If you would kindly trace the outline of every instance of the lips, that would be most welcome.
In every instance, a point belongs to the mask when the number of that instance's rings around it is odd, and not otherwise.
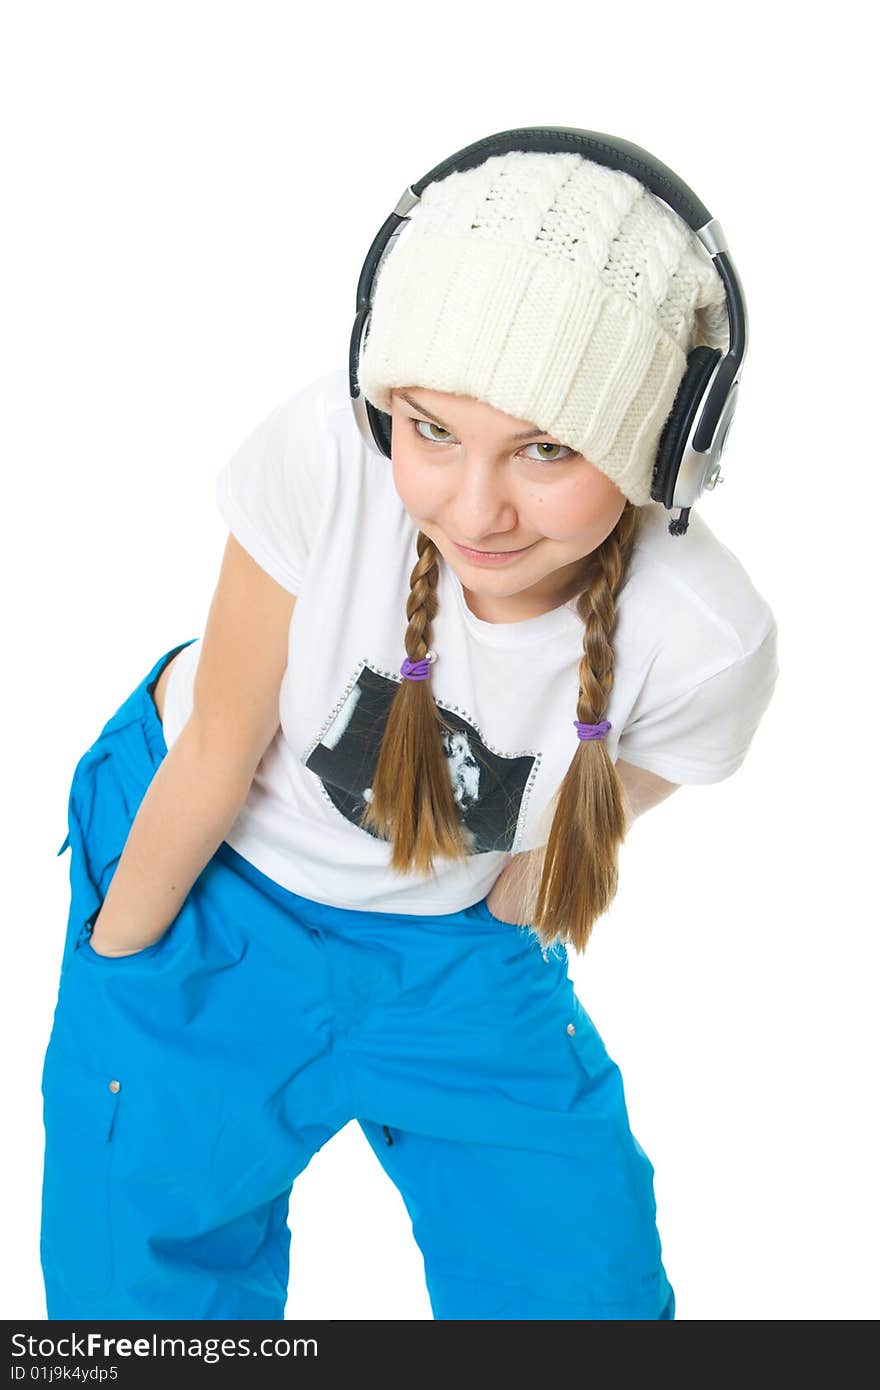
[[[493,555],[510,554],[518,553],[529,547],[519,547],[507,549],[485,549],[469,546],[464,543],[452,542],[461,549],[481,554]]]
[[[514,558],[526,552],[532,547],[528,546],[512,550],[505,550],[483,551],[461,545],[457,542],[453,542],[457,550],[466,558],[473,562],[502,563],[507,559]]]

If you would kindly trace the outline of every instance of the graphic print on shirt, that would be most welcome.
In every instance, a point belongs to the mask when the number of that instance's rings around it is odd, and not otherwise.
[[[538,765],[540,754],[504,755],[487,747],[477,729],[458,713],[437,702],[439,709],[454,732],[439,729],[455,800],[459,808],[471,854],[511,850],[533,770]],[[359,823],[368,802],[387,718],[400,683],[374,670],[364,662],[345,699],[304,761],[305,766],[320,778],[326,794],[340,813],[359,829],[380,839],[374,830]]]

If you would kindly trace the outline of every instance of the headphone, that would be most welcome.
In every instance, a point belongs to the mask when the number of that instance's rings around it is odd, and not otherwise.
[[[688,353],[686,370],[660,437],[652,474],[651,497],[669,509],[681,508],[680,515],[669,522],[669,534],[682,535],[687,531],[690,507],[720,480],[720,462],[734,414],[742,364],[747,346],[747,313],[743,292],[720,224],[688,186],[671,169],[637,145],[603,133],[566,127],[527,127],[496,133],[463,148],[408,186],[371,244],[358,280],[355,317],[349,348],[349,387],[353,410],[361,434],[369,449],[391,459],[391,417],[362,397],[357,379],[358,361],[368,334],[374,284],[380,266],[427,185],[512,150],[552,153],[577,152],[587,159],[633,176],[684,220],[706,248],[724,285],[729,333],[728,351],[698,345]]]

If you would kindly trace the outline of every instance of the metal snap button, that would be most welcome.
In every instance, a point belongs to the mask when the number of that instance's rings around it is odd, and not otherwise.
[[[567,1031],[569,1035],[575,1035],[576,1031],[575,1025],[572,1023],[567,1024]]]
[[[118,1080],[114,1079],[109,1082],[109,1090],[114,1093],[119,1092],[121,1088],[121,1084]]]

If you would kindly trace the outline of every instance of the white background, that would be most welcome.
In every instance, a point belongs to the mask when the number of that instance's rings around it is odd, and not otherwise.
[[[748,299],[751,346],[720,485],[700,503],[702,515],[743,563],[778,617],[781,676],[744,768],[720,785],[684,788],[636,823],[620,857],[620,892],[571,974],[624,1077],[633,1130],[652,1159],[665,1261],[683,1320],[870,1320],[878,1315],[877,1239],[876,568],[876,158],[867,138],[876,74],[857,5],[718,7],[567,4],[519,10],[468,4],[316,7],[266,3],[28,3],[4,5],[0,42],[2,153],[2,436],[4,649],[4,1091],[2,1316],[45,1318],[38,1249],[42,1140],[40,1081],[67,915],[69,854],[59,859],[72,767],[109,716],[162,652],[202,631],[226,536],[212,493],[219,467],[269,409],[316,374],[346,364],[357,278],[370,243],[405,187],[461,147],[498,130],[551,123],[607,132],[642,145],[678,172],[722,222]],[[320,1152],[295,1184],[289,1318],[430,1319],[421,1258],[402,1202],[353,1121]]]

